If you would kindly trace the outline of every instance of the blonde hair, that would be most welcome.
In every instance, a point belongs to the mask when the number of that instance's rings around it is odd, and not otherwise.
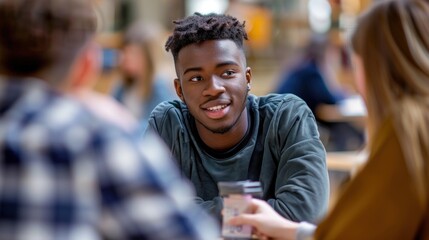
[[[356,54],[362,58],[365,72],[366,97],[368,112],[368,128],[371,150],[371,140],[376,131],[388,117],[393,117],[395,128],[412,175],[414,176],[423,201],[427,198],[425,184],[429,155],[429,23],[429,2],[422,0],[397,0],[395,1],[383,1],[376,4],[360,18],[351,39],[352,46]]]

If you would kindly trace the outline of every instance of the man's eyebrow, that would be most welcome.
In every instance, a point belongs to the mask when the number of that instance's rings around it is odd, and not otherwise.
[[[192,68],[188,68],[184,71],[183,75],[184,75],[189,72],[194,71],[202,71],[202,68],[200,67],[190,67]]]
[[[216,65],[216,68],[223,67],[229,65],[233,65],[238,66],[240,65],[236,62],[232,61],[225,61],[227,62],[223,62]]]
[[[222,62],[216,65],[216,68],[218,68],[230,65],[239,66],[239,64],[237,62],[233,61],[224,61],[226,62]],[[187,68],[183,73],[184,75],[189,72],[196,71],[196,72],[201,71],[204,69],[201,67],[189,67],[191,68]]]

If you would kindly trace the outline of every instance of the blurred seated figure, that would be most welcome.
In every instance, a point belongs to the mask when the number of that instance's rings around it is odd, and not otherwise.
[[[327,53],[329,46],[329,41],[325,36],[319,35],[313,35],[304,50],[303,57],[291,68],[286,70],[281,74],[280,83],[274,92],[279,93],[291,93],[296,95],[304,100],[310,108],[315,116],[321,132],[321,138],[325,145],[327,151],[336,151],[355,150],[360,148],[364,142],[364,138],[362,129],[357,128],[345,120],[343,121],[336,116],[334,121],[329,121],[327,117],[321,116],[339,115],[336,108],[338,102],[347,98],[347,94],[333,78],[329,72],[325,64],[329,64]]]
[[[144,132],[147,126],[147,122],[150,114],[156,105],[164,101],[176,99],[176,95],[173,89],[173,83],[169,81],[171,86],[167,85],[166,77],[158,73],[157,63],[159,65],[157,49],[162,51],[163,47],[158,40],[163,29],[158,24],[152,23],[146,23],[141,21],[137,21],[128,28],[124,35],[120,64],[119,65],[122,77],[122,81],[114,88],[113,95],[117,100],[124,104],[139,121],[139,128],[138,132]]]

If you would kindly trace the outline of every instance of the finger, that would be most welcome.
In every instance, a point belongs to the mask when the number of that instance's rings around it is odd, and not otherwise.
[[[228,224],[235,225],[253,225],[257,224],[256,216],[253,214],[241,214],[241,215],[231,218],[228,222]]]
[[[248,205],[246,209],[246,213],[256,213],[259,207],[257,203],[258,202],[253,201],[256,199],[252,199],[248,204]]]
[[[258,240],[267,240],[270,238],[266,237],[268,236],[260,232],[259,231],[256,235]]]

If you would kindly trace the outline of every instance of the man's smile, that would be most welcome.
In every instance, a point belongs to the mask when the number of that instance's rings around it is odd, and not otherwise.
[[[226,116],[229,111],[230,107],[230,105],[217,105],[212,107],[206,108],[204,110],[205,112],[207,117],[215,120],[220,119]]]
[[[218,106],[211,107],[206,109],[206,110],[211,111],[215,112],[213,111],[218,111],[227,107],[227,105],[216,105]]]

